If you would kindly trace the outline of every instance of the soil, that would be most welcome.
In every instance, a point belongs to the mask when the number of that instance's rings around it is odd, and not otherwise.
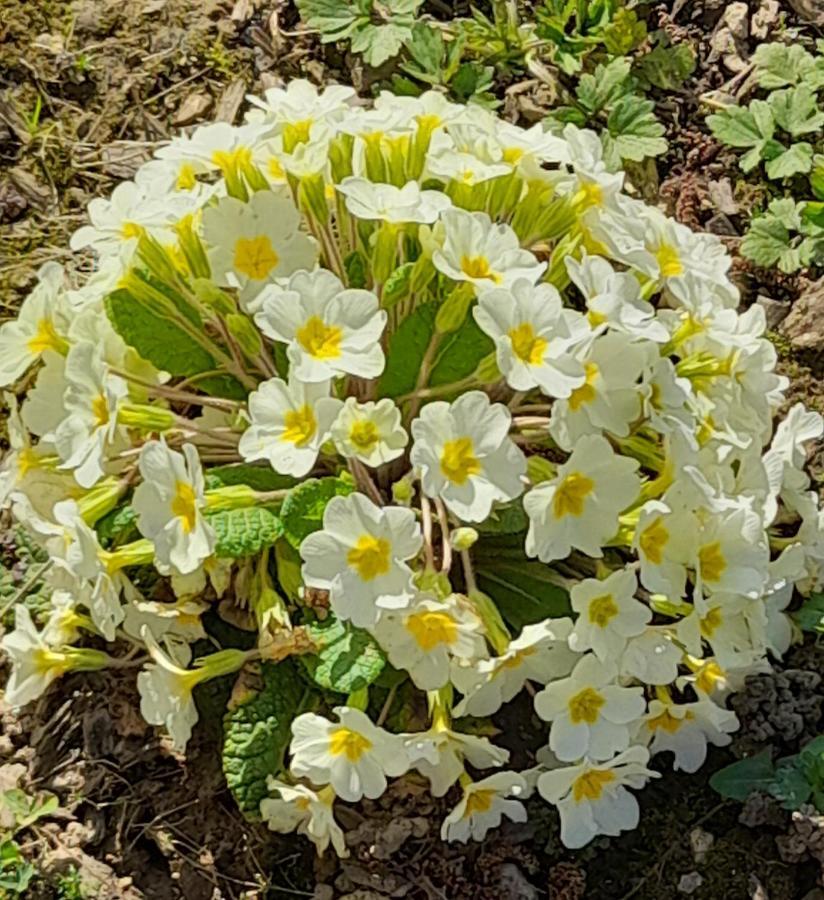
[[[59,810],[27,831],[21,845],[40,871],[25,896],[213,900],[217,898],[257,898],[490,900],[549,897],[558,900],[669,900],[822,900],[822,855],[782,856],[782,839],[792,828],[789,814],[769,805],[743,825],[741,804],[722,800],[707,784],[711,773],[741,754],[765,745],[758,727],[774,715],[781,754],[797,751],[799,742],[783,733],[780,712],[741,698],[742,733],[730,749],[715,752],[698,776],[669,772],[641,793],[640,828],[618,839],[599,839],[581,852],[567,851],[559,844],[557,818],[540,800],[531,800],[529,824],[504,827],[477,846],[445,845],[439,840],[439,824],[454,798],[434,801],[413,777],[397,783],[382,799],[341,811],[351,853],[349,860],[319,859],[302,838],[275,835],[243,819],[225,785],[220,767],[221,699],[230,687],[219,683],[200,696],[201,723],[182,760],[140,719],[133,672],[120,672],[69,677],[20,715],[1,709],[0,785],[55,793]],[[88,264],[67,250],[69,234],[83,222],[85,205],[133,174],[155,145],[182,127],[213,120],[240,121],[244,96],[301,75],[317,82],[349,81],[365,96],[378,76],[345,52],[301,30],[294,3],[265,0],[0,0],[0,319],[11,316],[45,261]],[[697,97],[727,84],[733,73],[714,57],[710,39],[727,4],[674,2],[651,7],[660,26],[695,43],[700,64],[677,98],[661,96],[659,112],[669,125],[670,153],[634,178],[640,192],[692,227],[720,233],[734,253],[757,187],[741,179],[735,160],[705,132]],[[736,273],[746,304],[763,297],[788,309],[809,287],[814,274],[757,270],[736,256]],[[792,396],[824,411],[817,357],[803,356],[788,338],[777,341],[783,368],[793,381]],[[540,83],[517,75],[499,85],[503,114],[514,120],[533,120],[547,109]],[[536,725],[527,697],[495,724],[520,749],[535,745]],[[821,654],[809,643],[789,656],[785,669],[820,672]],[[66,874],[77,870],[85,889],[68,894]],[[796,26],[795,3],[782,9],[784,27]],[[426,7],[440,17],[454,8],[439,1]]]

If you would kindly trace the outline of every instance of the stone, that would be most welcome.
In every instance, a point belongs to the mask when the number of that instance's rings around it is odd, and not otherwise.
[[[789,313],[781,324],[780,331],[788,339],[795,350],[819,353],[824,351],[824,278],[812,284],[803,292],[792,306]]]
[[[781,323],[786,319],[791,310],[791,303],[788,301],[780,301],[764,295],[759,294],[755,302],[764,309],[765,313],[767,328],[772,331],[776,330]]]

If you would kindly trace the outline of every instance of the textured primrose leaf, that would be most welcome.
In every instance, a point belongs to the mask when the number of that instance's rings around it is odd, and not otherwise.
[[[743,802],[755,791],[769,792],[774,782],[775,772],[770,749],[766,748],[756,755],[742,759],[718,771],[711,776],[709,784],[721,796]]]
[[[295,479],[290,476],[284,475],[274,471],[268,464],[260,465],[244,463],[213,467],[206,472],[207,489],[213,489],[229,485],[245,484],[257,491],[268,491],[279,490],[291,487],[295,484]]]
[[[291,722],[300,711],[307,692],[305,684],[288,660],[278,663],[263,663],[254,679],[246,668],[238,677],[228,711],[224,718],[224,739],[222,757],[223,770],[229,787],[243,813],[250,818],[258,818],[260,802],[268,793],[266,783],[267,777],[278,773],[282,767],[284,755],[291,738]]]
[[[108,549],[124,544],[139,537],[139,532],[137,528],[137,515],[130,503],[113,510],[99,520],[95,525],[95,529],[102,546]]]
[[[792,616],[798,626],[802,631],[824,633],[824,593],[815,593],[806,599],[800,609],[793,613]]]
[[[316,655],[307,655],[299,657],[312,678],[321,688],[347,694],[362,689],[375,681],[384,669],[386,660],[382,650],[368,632],[340,621],[332,614],[326,620],[312,623],[306,626],[307,635],[318,647]]]
[[[292,488],[283,501],[280,513],[284,537],[296,550],[309,534],[321,529],[323,520],[323,514],[327,504],[335,496],[345,496],[353,492],[354,487],[351,481],[344,478],[328,477],[316,479],[308,479]]]
[[[220,511],[207,515],[206,520],[216,533],[217,539],[215,550],[215,556],[226,558],[239,558],[256,554],[265,547],[273,545],[283,532],[283,526],[278,516],[265,507],[250,507]]]

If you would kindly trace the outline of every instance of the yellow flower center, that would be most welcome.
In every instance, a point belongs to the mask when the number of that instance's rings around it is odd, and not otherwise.
[[[194,530],[197,514],[195,489],[187,482],[177,481],[175,487],[175,493],[171,503],[171,509],[173,514],[180,519],[183,531],[187,534]]]
[[[662,730],[670,734],[674,734],[681,728],[685,721],[694,718],[694,714],[690,711],[686,711],[682,719],[672,715],[669,709],[666,709],[661,713],[647,722],[647,726],[650,731]]]
[[[568,515],[579,517],[583,514],[586,498],[594,491],[595,484],[593,480],[580,472],[570,472],[557,486],[552,500],[554,517],[557,521]]]
[[[250,149],[246,147],[240,147],[229,151],[218,150],[213,152],[212,157],[212,161],[224,174],[251,164],[252,158],[252,154]]]
[[[720,607],[715,607],[708,612],[700,621],[700,630],[703,636],[710,639],[723,622],[723,616]]]
[[[609,770],[592,769],[583,773],[572,783],[572,795],[575,802],[580,803],[584,801],[594,801],[600,798],[606,786],[616,781],[616,776]]]
[[[250,238],[237,238],[234,249],[234,268],[242,274],[254,280],[263,280],[278,266],[280,259],[268,236],[262,235]]]
[[[720,542],[715,542],[702,546],[699,551],[699,563],[701,575],[704,581],[715,582],[720,580],[727,567],[727,563],[721,549]]]
[[[316,433],[317,429],[317,422],[312,408],[308,403],[298,408],[287,410],[284,416],[285,429],[280,439],[292,443],[299,447],[304,447],[309,443]]]
[[[285,153],[292,153],[298,145],[308,143],[310,139],[311,126],[314,122],[310,119],[305,119],[300,121],[289,123],[284,127],[283,134],[283,145]]]
[[[305,797],[298,797],[294,802],[295,806],[299,811],[304,812],[308,811],[310,806],[310,802],[309,798]]]
[[[646,559],[654,565],[660,565],[663,558],[663,550],[669,539],[670,535],[660,516],[644,529],[639,538],[639,546]]]
[[[607,321],[607,317],[606,315],[595,310],[589,310],[586,317],[591,327],[595,328]]]
[[[613,598],[609,593],[595,598],[590,602],[588,609],[588,617],[590,622],[600,628],[606,628],[608,624],[613,618],[619,614],[619,609]]]
[[[376,425],[372,420],[366,419],[355,421],[351,427],[349,434],[349,440],[361,453],[371,451],[378,442],[380,438],[380,434]]]
[[[355,763],[372,747],[372,743],[361,734],[341,726],[330,734],[329,753],[334,756],[345,755],[349,762]]]
[[[468,818],[475,814],[480,814],[488,812],[492,805],[496,791],[489,789],[484,790],[476,790],[468,793],[466,800],[466,806],[464,811],[463,818]]]
[[[511,165],[517,164],[524,156],[524,151],[522,148],[513,146],[505,148],[502,155],[503,161]]]
[[[585,375],[586,379],[584,383],[573,391],[568,400],[569,407],[575,412],[582,406],[590,403],[596,398],[596,392],[594,384],[599,374],[599,367],[593,362],[587,362],[585,365]]]
[[[48,317],[42,317],[37,324],[37,329],[35,333],[27,342],[27,347],[32,354],[38,355],[49,349],[60,351],[65,346],[65,342],[59,337],[55,329],[52,319]]]
[[[354,547],[350,549],[347,555],[347,564],[356,571],[362,580],[370,581],[379,576],[387,573],[390,569],[390,562],[391,547],[388,540],[363,533],[358,539]]]
[[[655,252],[655,257],[658,263],[661,275],[666,278],[675,277],[683,274],[684,268],[677,249],[669,243],[662,243]]]
[[[465,255],[461,259],[461,270],[468,278],[489,279],[496,283],[500,283],[502,279],[500,275],[492,270],[491,265],[487,257],[482,255],[472,257]]]
[[[568,703],[569,716],[573,724],[585,723],[592,726],[598,719],[600,710],[606,702],[604,697],[594,688],[587,687],[572,697]]]
[[[493,677],[502,671],[509,670],[514,670],[519,668],[524,664],[525,660],[532,656],[537,652],[535,646],[531,647],[526,647],[517,651],[510,656],[504,657],[493,672]]]
[[[37,454],[31,447],[23,447],[17,454],[16,461],[19,477],[22,478],[31,470],[39,467],[39,459]]]
[[[333,325],[327,326],[320,317],[313,315],[308,319],[304,325],[297,330],[296,337],[299,343],[308,354],[317,359],[334,359],[341,355],[340,345],[342,338],[342,330],[338,327]]]
[[[695,685],[698,689],[706,694],[711,694],[719,683],[723,682],[725,678],[725,673],[716,662],[710,662],[702,666],[696,677]]]
[[[91,404],[92,412],[94,419],[95,427],[104,427],[109,423],[110,419],[108,404],[105,396],[101,393],[94,397]]]
[[[599,184],[595,182],[587,182],[580,185],[578,194],[576,196],[577,205],[583,209],[594,207],[600,207],[603,203],[604,197],[603,190]]]
[[[474,452],[474,448],[471,438],[465,436],[445,442],[441,456],[440,463],[441,471],[446,478],[459,485],[463,485],[471,477],[480,473],[482,467]]]
[[[175,184],[176,189],[180,191],[187,191],[191,190],[196,186],[197,182],[195,170],[192,164],[188,163],[183,163],[179,169],[177,178]]]
[[[511,341],[514,354],[522,361],[531,365],[540,365],[543,360],[543,355],[548,345],[548,341],[536,335],[532,325],[528,322],[524,322],[509,330],[508,335]]]
[[[129,240],[141,237],[144,232],[143,226],[133,222],[127,221],[121,227],[121,236],[123,240]]]
[[[458,627],[454,620],[446,613],[435,611],[425,611],[411,614],[406,620],[405,627],[413,637],[420,648],[425,652],[429,652],[441,645],[451,646],[458,638]]]
[[[286,179],[286,174],[284,169],[278,158],[274,156],[271,156],[268,161],[267,166],[270,177],[274,180],[283,181]]]

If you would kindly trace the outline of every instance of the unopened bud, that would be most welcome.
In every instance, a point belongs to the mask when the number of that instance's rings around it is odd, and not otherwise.
[[[450,535],[450,544],[453,549],[460,552],[468,550],[477,542],[479,535],[475,529],[470,527],[460,527],[452,531]]]
[[[261,336],[254,324],[244,315],[240,313],[231,313],[225,319],[229,332],[235,339],[243,352],[249,357],[253,359],[261,354],[263,346]]]

